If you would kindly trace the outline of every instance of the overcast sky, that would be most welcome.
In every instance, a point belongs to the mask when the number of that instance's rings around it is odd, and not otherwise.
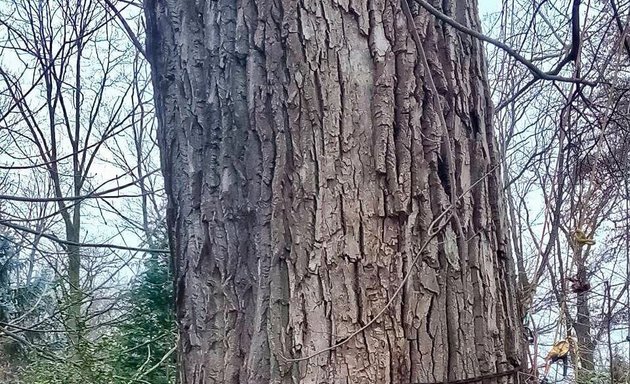
[[[499,11],[501,7],[501,1],[497,0],[479,0],[479,8],[480,16],[483,16],[487,13]]]

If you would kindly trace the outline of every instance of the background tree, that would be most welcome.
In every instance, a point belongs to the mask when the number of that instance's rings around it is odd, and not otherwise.
[[[142,33],[141,10],[131,3],[89,1],[70,4],[62,1],[39,2],[13,0],[0,2],[0,149],[1,194],[0,226],[17,250],[12,258],[13,268],[0,285],[0,292],[18,293],[30,299],[14,306],[0,325],[0,339],[15,347],[15,354],[1,356],[0,360],[8,359],[16,380],[32,383],[111,383],[114,379],[126,383],[132,378],[141,383],[143,377],[172,379],[172,360],[158,355],[173,340],[170,327],[160,333],[163,346],[152,345],[151,366],[136,367],[116,365],[110,356],[118,356],[135,347],[145,353],[147,344],[131,346],[137,339],[128,334],[126,323],[163,309],[149,301],[132,315],[128,300],[130,282],[150,266],[144,260],[168,254],[164,246],[164,204],[156,154],[149,70],[140,50],[136,50],[137,34]],[[138,278],[134,288],[141,291],[142,279]]]
[[[619,16],[627,14],[630,4],[616,1],[602,2],[559,1],[533,2],[515,0],[504,3],[492,29],[494,36],[540,67],[558,69],[560,75],[573,77],[577,82],[544,82],[502,49],[490,49],[491,82],[497,106],[495,120],[500,136],[505,167],[504,180],[507,189],[513,245],[518,264],[521,308],[532,316],[538,338],[530,350],[529,362],[535,367],[552,343],[573,330],[578,340],[578,348],[571,364],[578,368],[578,379],[587,381],[604,370],[610,373],[614,344],[629,350],[625,344],[628,304],[628,277],[618,272],[628,268],[628,224],[627,154],[619,154],[627,140],[627,129],[622,128],[627,80],[628,46],[624,23]],[[581,229],[597,244],[576,244],[574,231]],[[588,290],[574,292],[571,277],[590,286]],[[609,301],[605,287],[610,286]]]
[[[121,346],[111,349],[112,357],[116,362],[119,376],[144,380],[153,384],[165,384],[174,382],[176,376],[175,357],[175,328],[173,304],[174,304],[171,264],[168,255],[156,253],[149,256],[144,265],[144,271],[135,282],[127,296],[125,312],[126,320],[119,325],[119,334],[114,338]]]

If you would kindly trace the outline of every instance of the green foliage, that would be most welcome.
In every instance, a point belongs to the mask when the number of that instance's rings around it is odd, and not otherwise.
[[[129,319],[120,326],[120,334],[119,339],[121,350],[117,352],[116,365],[124,376],[134,377],[139,372],[146,371],[156,365],[175,346],[175,324],[173,306],[173,287],[168,256],[160,254],[154,254],[145,262],[145,271],[142,275],[133,285],[129,294],[127,311]],[[160,364],[160,368],[152,371],[145,375],[143,379],[153,384],[165,384],[174,382],[175,362],[175,354],[171,353],[170,357]]]
[[[630,363],[625,355],[627,351],[617,349],[613,351],[612,364],[612,368],[609,361],[602,361],[601,365],[597,367],[592,371],[583,370],[577,373],[576,384],[611,384],[609,383],[616,384],[628,383],[628,379],[630,376]]]
[[[81,346],[76,356],[72,356],[55,353],[56,359],[33,350],[28,357],[29,365],[15,384],[27,383],[32,384],[119,384],[137,383],[170,384],[175,383],[175,354],[172,350],[176,343],[173,304],[173,288],[168,255],[152,254],[145,263],[143,272],[133,282],[125,298],[122,320],[119,325],[110,329],[107,334],[97,336],[97,341]]]
[[[81,360],[75,359],[74,356],[64,356],[56,353],[56,358],[36,352],[31,353],[28,357],[30,363],[21,376],[21,380],[14,384],[88,384],[121,384],[125,381],[116,378],[117,375],[113,366],[107,358],[107,353],[108,343],[105,341],[85,347],[81,352],[81,356],[86,357]]]
[[[576,377],[576,384],[600,384],[607,383],[609,378],[609,374],[604,371],[595,371],[591,372],[587,371],[580,371]]]

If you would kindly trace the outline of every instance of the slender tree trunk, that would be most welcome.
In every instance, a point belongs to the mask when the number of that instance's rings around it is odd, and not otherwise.
[[[168,216],[175,267],[181,383],[409,383],[454,380],[509,370],[520,363],[522,340],[515,296],[513,265],[508,251],[501,194],[482,46],[478,41],[447,28],[424,11],[413,9],[441,104],[433,103],[426,68],[422,65],[399,0],[344,1],[340,0],[179,1],[145,0],[148,32],[147,48],[153,71],[163,169],[169,201]],[[411,263],[429,238],[428,225],[453,202],[457,201],[457,216],[425,248],[417,265]],[[475,1],[441,1],[459,22],[477,29],[479,25]],[[346,344],[301,362],[287,360],[311,355],[345,340]],[[351,335],[366,325],[387,305],[385,313],[357,336]],[[407,274],[411,275],[400,295],[395,293]],[[437,114],[443,114],[449,129],[446,135]],[[487,381],[513,381],[513,375]]]
[[[594,357],[595,341],[591,333],[591,316],[588,296],[589,292],[581,292],[577,294],[576,307],[577,310],[574,327],[579,348],[579,357],[582,370],[581,374],[588,376],[594,368]],[[585,259],[582,253],[581,246],[575,253],[574,257],[577,269],[576,278],[581,282],[588,282],[589,278],[587,274],[585,263]]]
[[[69,245],[67,248],[68,261],[67,276],[68,280],[67,307],[68,318],[67,323],[68,334],[75,350],[80,353],[80,349],[83,335],[83,322],[81,310],[83,298],[80,276],[81,266],[81,249],[79,246]],[[69,241],[77,243],[80,242],[80,237],[79,232],[76,227],[66,227],[66,237]]]

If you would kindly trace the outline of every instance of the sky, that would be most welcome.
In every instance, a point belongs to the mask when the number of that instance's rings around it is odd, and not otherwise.
[[[487,13],[496,12],[500,10],[501,8],[501,1],[499,0],[479,0],[478,6],[479,8],[479,12],[482,17]]]

